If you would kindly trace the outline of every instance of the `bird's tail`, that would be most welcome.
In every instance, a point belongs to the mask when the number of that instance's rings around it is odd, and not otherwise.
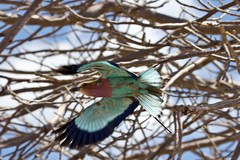
[[[142,94],[141,94],[137,97],[140,103],[146,111],[148,111],[153,117],[158,118],[158,117],[161,113],[163,109],[162,102],[163,104],[163,101],[161,97],[162,93],[163,92],[159,89],[162,87],[162,83],[163,81],[160,75],[156,70],[155,68],[149,68],[149,69],[141,73],[138,78],[138,81],[144,83],[148,85],[147,91],[149,92]]]

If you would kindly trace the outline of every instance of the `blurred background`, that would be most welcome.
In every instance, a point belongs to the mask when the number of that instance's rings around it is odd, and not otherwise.
[[[65,0],[10,0],[1,0],[0,5],[0,159],[128,159],[160,159],[230,159],[237,160],[240,152],[240,35],[240,0],[83,0],[79,1]],[[173,134],[169,133],[139,106],[132,115],[117,127],[112,135],[101,142],[75,150],[71,150],[66,147],[60,147],[59,142],[54,141],[55,136],[52,131],[72,118],[94,101],[91,97],[83,96],[80,92],[73,93],[68,90],[71,86],[83,82],[85,78],[93,75],[82,75],[64,76],[53,72],[58,66],[104,60],[116,62],[122,67],[137,74],[154,65],[159,64],[158,71],[165,80],[164,93],[164,110],[161,119],[165,126],[171,130]]]

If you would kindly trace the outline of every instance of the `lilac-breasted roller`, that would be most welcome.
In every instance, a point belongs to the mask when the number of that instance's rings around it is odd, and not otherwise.
[[[88,96],[99,97],[103,98],[99,101],[89,106],[76,117],[53,132],[59,133],[56,140],[60,141],[62,146],[70,146],[70,148],[78,148],[86,145],[95,143],[104,139],[109,136],[118,125],[127,117],[132,113],[139,104],[155,118],[157,121],[162,110],[162,101],[161,96],[162,92],[159,87],[162,87],[162,79],[158,72],[154,68],[150,68],[142,73],[138,76],[128,71],[121,68],[115,63],[107,61],[98,61],[80,65],[63,66],[57,71],[64,74],[73,74],[89,70],[94,70],[101,74],[99,78],[90,82],[82,83],[78,88],[81,93]]]

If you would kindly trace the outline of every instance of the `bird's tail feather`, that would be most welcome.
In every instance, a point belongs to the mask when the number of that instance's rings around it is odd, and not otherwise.
[[[138,80],[139,81],[143,83],[145,83],[151,86],[158,88],[162,87],[163,80],[162,79],[160,75],[155,68],[149,68],[149,69],[143,72],[139,75]]]
[[[163,101],[161,97],[160,96],[162,95],[162,91],[158,88],[162,87],[162,79],[159,73],[153,68],[149,68],[149,69],[141,73],[139,77],[138,76],[138,81],[146,84],[150,86],[147,88],[148,92],[149,93],[140,94],[138,97],[138,99],[143,108],[149,112],[152,116],[157,118],[161,113],[163,108],[162,103]]]
[[[162,83],[163,81],[160,75],[154,68],[150,68],[144,72],[142,72],[138,78],[138,82],[139,81],[148,85],[147,91],[149,92],[147,93],[141,94],[138,96],[138,100],[145,110],[149,112],[151,116],[153,116],[170,134],[171,132],[159,119],[163,109],[163,104],[162,106],[163,101],[161,97],[160,96],[162,95],[162,91],[159,89],[162,87]]]

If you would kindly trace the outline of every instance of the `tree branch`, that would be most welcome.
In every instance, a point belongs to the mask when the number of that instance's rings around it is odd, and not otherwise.
[[[36,12],[40,7],[40,3],[41,5],[42,0],[35,0],[31,5],[27,11],[21,18],[19,17],[13,21],[14,25],[5,32],[6,35],[5,35],[3,40],[0,43],[0,55],[4,49],[10,44],[16,35],[22,28],[30,19],[32,15],[36,13]]]

